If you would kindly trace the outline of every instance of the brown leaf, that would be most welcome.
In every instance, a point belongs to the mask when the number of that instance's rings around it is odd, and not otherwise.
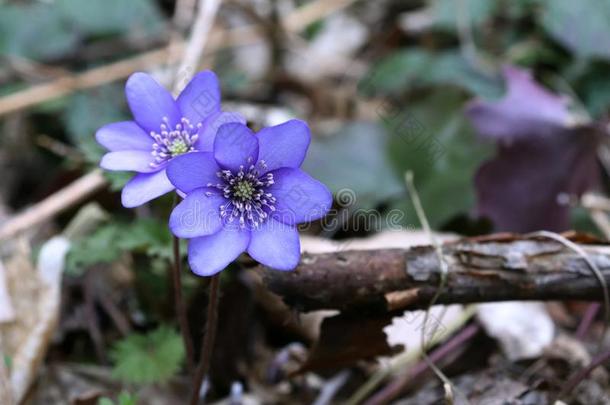
[[[402,350],[402,346],[390,347],[387,342],[387,337],[383,330],[385,326],[391,323],[393,316],[387,315],[376,317],[368,317],[361,314],[340,314],[335,316],[324,319],[321,328],[320,338],[314,345],[306,361],[298,372],[329,368],[336,368],[350,366],[361,360],[390,355]]]

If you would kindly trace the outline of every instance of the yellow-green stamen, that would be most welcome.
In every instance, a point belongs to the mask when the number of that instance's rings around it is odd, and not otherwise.
[[[240,181],[235,185],[234,190],[234,195],[237,197],[241,198],[243,200],[248,200],[252,198],[255,190],[252,184],[248,181]]]
[[[168,149],[172,156],[173,157],[186,153],[189,149],[189,146],[181,139],[177,139],[172,142]]]

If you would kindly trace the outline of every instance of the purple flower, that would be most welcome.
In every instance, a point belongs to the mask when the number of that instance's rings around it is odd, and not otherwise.
[[[178,157],[171,162],[167,171],[170,181],[187,196],[174,210],[170,217],[170,228],[176,236],[189,239],[189,260],[191,267],[196,274],[206,276],[212,275],[220,271],[245,251],[258,262],[277,270],[291,270],[297,266],[300,256],[300,243],[296,224],[322,218],[332,205],[332,196],[327,187],[299,169],[305,157],[310,140],[309,129],[303,121],[292,120],[280,125],[266,128],[255,134],[245,125],[237,123],[224,124],[220,127],[215,139],[212,152],[195,152]]]
[[[215,135],[220,125],[231,122],[246,122],[239,114],[222,112],[220,102],[221,98],[217,76],[212,71],[204,71],[197,74],[189,83],[176,100],[147,73],[133,73],[126,82],[126,97],[135,121],[127,121],[108,124],[97,131],[96,136],[97,141],[110,151],[102,157],[101,167],[108,170],[133,171],[137,173],[125,186],[122,192],[122,202],[125,207],[136,207],[175,189],[166,176],[166,166],[174,157],[193,151],[211,151]]]

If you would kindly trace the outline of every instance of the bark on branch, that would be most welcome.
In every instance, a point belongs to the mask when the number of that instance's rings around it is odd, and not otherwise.
[[[439,283],[439,262],[433,246],[424,246],[407,249],[388,249],[361,251],[347,251],[303,256],[299,266],[294,272],[281,272],[260,268],[264,281],[271,290],[282,296],[288,304],[301,310],[334,309],[353,311],[383,312],[427,306]],[[447,283],[437,302],[445,304],[514,300],[601,300],[602,288],[583,258],[558,242],[547,239],[527,239],[520,236],[503,234],[454,242],[443,245],[443,255],[449,269]],[[584,236],[572,236],[572,240],[583,248],[610,284],[610,246],[600,244]]]

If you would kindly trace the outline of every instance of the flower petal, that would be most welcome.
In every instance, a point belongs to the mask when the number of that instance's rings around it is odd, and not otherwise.
[[[195,147],[199,151],[212,152],[216,135],[220,126],[229,123],[237,123],[246,124],[246,120],[241,114],[233,112],[221,112],[212,115],[206,119],[198,133],[199,137]]]
[[[286,224],[296,224],[310,221],[318,219],[326,215],[332,204],[332,195],[326,186],[299,169],[293,168],[282,168],[271,172],[274,176],[275,184],[271,185],[267,190],[276,198],[275,211],[271,216],[275,219]]]
[[[219,179],[216,173],[221,170],[211,152],[192,152],[177,157],[171,160],[167,168],[167,174],[172,184],[181,191],[187,194],[196,189],[209,186],[208,183],[217,184]]]
[[[211,115],[220,111],[220,89],[217,77],[213,72],[208,70],[197,73],[180,94],[177,100],[178,105],[183,117],[188,118],[193,125],[202,122]]]
[[[153,160],[153,158],[150,151],[136,150],[119,150],[121,151],[110,152],[105,154],[100,162],[100,166],[106,170],[121,171],[133,171],[143,173],[149,173],[154,171],[158,171],[158,168],[153,168],[150,164]]]
[[[220,228],[222,229],[214,234],[196,238],[190,240],[188,250],[189,263],[193,272],[198,275],[203,276],[211,276],[221,271],[241,254],[245,251],[250,240],[250,231],[233,226]]]
[[[138,174],[131,179],[125,186],[122,191],[122,203],[124,207],[129,208],[136,207],[154,199],[173,190],[174,186],[168,181],[165,170],[161,170],[154,173],[146,173]]]
[[[172,128],[180,121],[180,111],[176,103],[170,93],[153,79],[150,75],[139,72],[131,75],[127,81],[126,86],[126,98],[135,120],[142,128],[148,132],[153,131],[159,132],[163,117],[167,117]]]
[[[222,227],[222,222],[219,213],[219,207],[226,201],[221,195],[216,193],[209,195],[211,193],[206,189],[197,189],[187,195],[185,199],[176,206],[170,215],[169,226],[175,236],[182,238],[193,238],[212,234],[218,231]]]
[[[240,166],[248,167],[251,164],[256,163],[258,156],[258,142],[256,137],[250,129],[245,125],[237,123],[229,123],[221,126],[218,131],[214,143],[214,156],[218,164],[223,167],[234,171],[238,171]]]
[[[294,225],[285,224],[270,218],[262,224],[258,228],[251,230],[251,239],[247,250],[249,255],[254,259],[264,265],[277,270],[292,270],[297,266],[300,258],[300,244],[298,231]]]
[[[284,167],[288,167],[299,168],[305,157],[311,138],[309,129],[306,123],[300,120],[291,120],[276,126],[263,128],[257,135],[259,142],[259,161],[263,160],[269,171]]]
[[[139,126],[133,121],[124,121],[108,124],[100,128],[95,134],[97,142],[110,151],[129,150],[143,150],[152,151],[153,139]]]

